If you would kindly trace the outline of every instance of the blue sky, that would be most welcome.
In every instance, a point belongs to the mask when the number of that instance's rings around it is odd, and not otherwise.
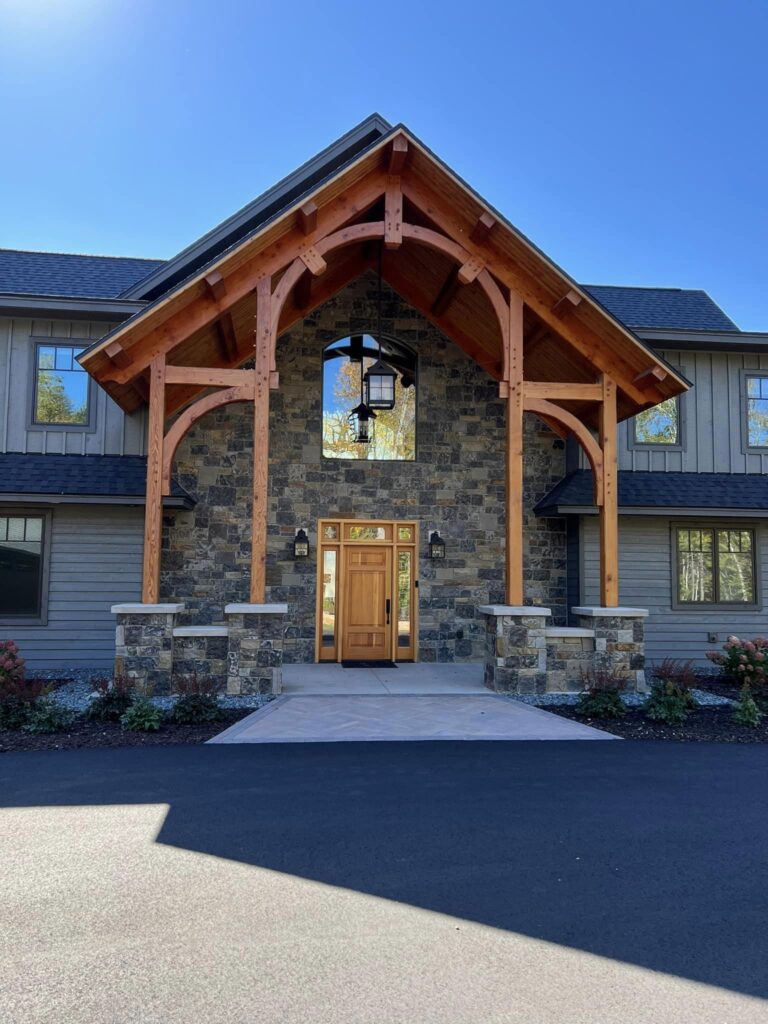
[[[237,0],[0,0],[0,107],[4,144],[0,161],[0,246],[168,258],[372,111],[406,124],[565,269],[581,282],[704,287],[744,329],[768,329],[767,85],[768,3],[764,0],[600,2],[399,2],[241,2]]]

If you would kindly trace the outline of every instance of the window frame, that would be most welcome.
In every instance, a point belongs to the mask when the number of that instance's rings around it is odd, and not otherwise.
[[[759,551],[762,539],[760,524],[752,520],[743,522],[721,521],[709,522],[697,520],[671,523],[671,541],[672,609],[683,611],[725,611],[729,610],[760,611],[763,607]],[[714,532],[713,545],[713,576],[715,600],[711,602],[700,601],[696,602],[684,601],[680,600],[679,555],[679,530],[708,530]],[[716,533],[721,530],[732,530],[749,531],[752,535],[752,570],[755,601],[751,602],[730,602],[720,600],[719,565],[719,553]]]
[[[29,398],[28,429],[42,431],[46,430],[90,433],[96,430],[95,416],[96,392],[94,380],[83,370],[87,378],[87,405],[88,417],[86,423],[44,422],[36,420],[39,351],[41,347],[66,348],[81,347],[85,349],[93,342],[76,338],[40,337],[33,336],[30,355],[31,364]]]
[[[339,464],[347,466],[370,464],[390,465],[395,464],[412,465],[419,462],[419,402],[420,380],[420,361],[418,352],[410,345],[386,331],[378,332],[375,328],[367,327],[359,329],[350,330],[323,344],[320,355],[320,454],[321,464],[326,463],[330,465]],[[414,459],[360,459],[352,457],[326,455],[324,449],[325,378],[323,354],[328,348],[337,342],[349,337],[354,334],[376,336],[380,333],[382,338],[389,336],[400,345],[409,349],[414,359],[413,387],[415,388],[414,409]]]
[[[742,449],[742,454],[768,455],[768,444],[761,446],[750,445],[749,438],[748,403],[749,399],[748,392],[748,379],[752,377],[768,378],[768,370],[743,368],[740,371],[740,414]]]
[[[0,517],[34,517],[43,519],[43,533],[41,549],[42,567],[40,575],[38,595],[39,613],[35,615],[0,615],[0,626],[48,626],[51,539],[52,535],[52,509],[44,507],[0,505]]]
[[[631,417],[631,427],[628,431],[628,449],[633,450],[667,452],[682,452],[685,447],[685,429],[684,414],[685,404],[682,400],[682,395],[673,396],[677,408],[678,440],[674,443],[667,444],[656,442],[647,442],[638,440],[636,430],[636,416]]]

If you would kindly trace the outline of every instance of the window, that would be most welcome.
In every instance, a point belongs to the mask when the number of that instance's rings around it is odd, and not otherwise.
[[[756,605],[755,534],[753,529],[680,527],[676,529],[677,549],[677,600],[680,605],[707,604],[731,604]]]
[[[638,445],[661,446],[679,446],[681,442],[679,401],[677,396],[666,400],[654,407],[640,412],[634,419],[634,443]]]
[[[81,345],[39,343],[36,348],[35,359],[33,420],[34,424],[89,426],[89,377],[77,362],[76,358],[85,348]]]
[[[375,416],[370,422],[368,444],[356,439],[355,425],[350,419],[351,411],[366,399],[363,378],[366,372],[379,358],[379,338],[369,334],[359,334],[340,339],[325,347],[323,354],[323,406],[322,453],[324,458],[391,461],[415,461],[416,454],[416,356],[406,345],[395,339],[381,336],[381,360],[397,374],[395,382],[395,405],[393,409],[375,408]]]
[[[10,513],[0,515],[0,620],[10,622],[30,620],[37,622],[44,618],[45,592],[45,548],[48,517],[43,513],[22,515]]]
[[[747,374],[745,378],[746,392],[746,431],[747,448],[768,448],[768,376]]]

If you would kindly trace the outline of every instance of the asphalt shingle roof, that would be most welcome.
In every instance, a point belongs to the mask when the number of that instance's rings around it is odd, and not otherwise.
[[[668,288],[650,288],[601,285],[582,285],[584,289],[618,319],[630,328],[661,328],[685,330],[706,330],[726,332],[738,332],[739,328],[703,290]]]
[[[159,267],[165,261],[124,257],[113,257],[0,249],[0,293],[81,298],[115,298]]]
[[[620,508],[695,508],[768,510],[768,475],[750,474],[618,471],[618,503]],[[578,470],[563,478],[535,507],[536,514],[554,514],[555,508],[574,507],[590,507],[594,504],[591,470]]]
[[[144,497],[146,492],[146,458],[139,456],[114,456],[7,453],[0,455],[0,494],[66,495],[112,497]],[[184,499],[193,503],[188,493],[173,480],[171,497]]]

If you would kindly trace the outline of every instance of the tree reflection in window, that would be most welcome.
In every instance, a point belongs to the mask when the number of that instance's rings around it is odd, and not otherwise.
[[[397,372],[395,387],[395,407],[391,410],[377,409],[371,441],[367,444],[356,442],[348,417],[350,412],[361,400],[361,375],[378,359],[378,338],[368,334],[347,336],[325,347],[323,357],[323,457],[333,459],[412,461],[416,458],[416,355],[401,341],[381,335],[382,360]]]
[[[651,408],[638,413],[634,421],[634,431],[635,443],[651,445],[678,445],[680,441],[679,420],[679,403],[677,397],[672,397]]]
[[[686,528],[677,529],[678,585],[678,599],[681,604],[755,604],[754,531],[750,529],[710,528]]]
[[[764,376],[748,375],[746,379],[747,401],[747,417],[748,447],[768,448],[768,377]]]

